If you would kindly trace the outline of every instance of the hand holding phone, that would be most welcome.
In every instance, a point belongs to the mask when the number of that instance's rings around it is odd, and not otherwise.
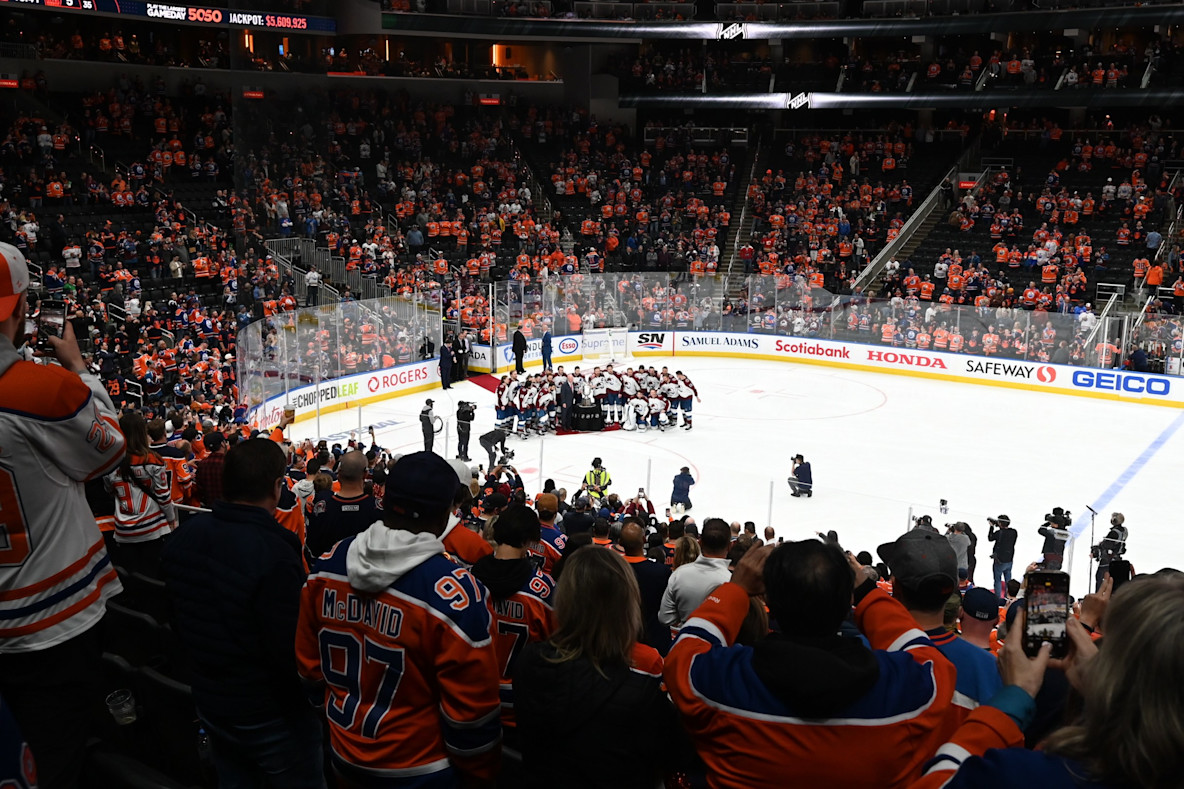
[[[37,345],[38,350],[49,352],[52,347],[49,341],[50,337],[63,338],[66,321],[66,307],[65,302],[56,300],[43,300],[40,305],[36,321]]]
[[[1069,643],[1066,624],[1070,614],[1069,601],[1069,575],[1061,571],[1038,571],[1027,574],[1025,585],[1025,616],[1023,634],[1023,645],[1025,653],[1030,657],[1035,657],[1039,654],[1042,644],[1048,641],[1052,646],[1051,658],[1056,659],[1064,658],[1068,653]]]

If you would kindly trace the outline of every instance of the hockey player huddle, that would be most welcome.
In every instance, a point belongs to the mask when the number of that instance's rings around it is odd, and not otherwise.
[[[597,403],[603,412],[605,427],[617,425],[626,430],[664,429],[672,427],[692,428],[693,402],[699,399],[697,388],[681,370],[672,374],[664,366],[660,372],[653,367],[628,368],[619,372],[611,364],[584,372],[578,366],[570,373],[575,402]],[[503,376],[496,391],[496,414],[498,422],[509,433],[524,438],[533,433],[542,434],[558,428],[559,391],[567,375],[561,365],[555,370],[529,375],[514,373]]]

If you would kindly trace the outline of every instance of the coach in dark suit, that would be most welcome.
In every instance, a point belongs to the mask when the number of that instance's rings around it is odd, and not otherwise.
[[[563,430],[571,430],[571,420],[572,410],[574,406],[574,389],[571,381],[570,376],[565,376],[560,385],[557,401],[560,407],[560,424]]]
[[[519,373],[524,373],[524,367],[523,360],[528,347],[526,339],[519,326],[514,332],[512,340],[512,351],[515,358],[515,371]]]

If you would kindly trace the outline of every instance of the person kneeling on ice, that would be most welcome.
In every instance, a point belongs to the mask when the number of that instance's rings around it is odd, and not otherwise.
[[[795,498],[803,496],[812,497],[812,471],[811,464],[800,454],[793,456],[793,467],[788,482]]]

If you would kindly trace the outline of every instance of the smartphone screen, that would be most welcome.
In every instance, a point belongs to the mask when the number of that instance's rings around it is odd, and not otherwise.
[[[65,330],[66,322],[66,303],[61,301],[42,301],[41,306],[41,311],[37,318],[37,331],[39,338],[44,340],[48,336],[56,336],[60,337]]]
[[[1023,646],[1026,653],[1031,657],[1038,653],[1044,641],[1053,645],[1052,657],[1061,658],[1067,656],[1068,644],[1066,624],[1069,613],[1069,574],[1058,571],[1040,571],[1029,574],[1026,581],[1025,596],[1026,615]]]
[[[1123,584],[1131,579],[1132,575],[1132,567],[1130,562],[1124,559],[1115,559],[1111,561],[1109,573],[1113,581],[1111,593],[1115,593]]]

